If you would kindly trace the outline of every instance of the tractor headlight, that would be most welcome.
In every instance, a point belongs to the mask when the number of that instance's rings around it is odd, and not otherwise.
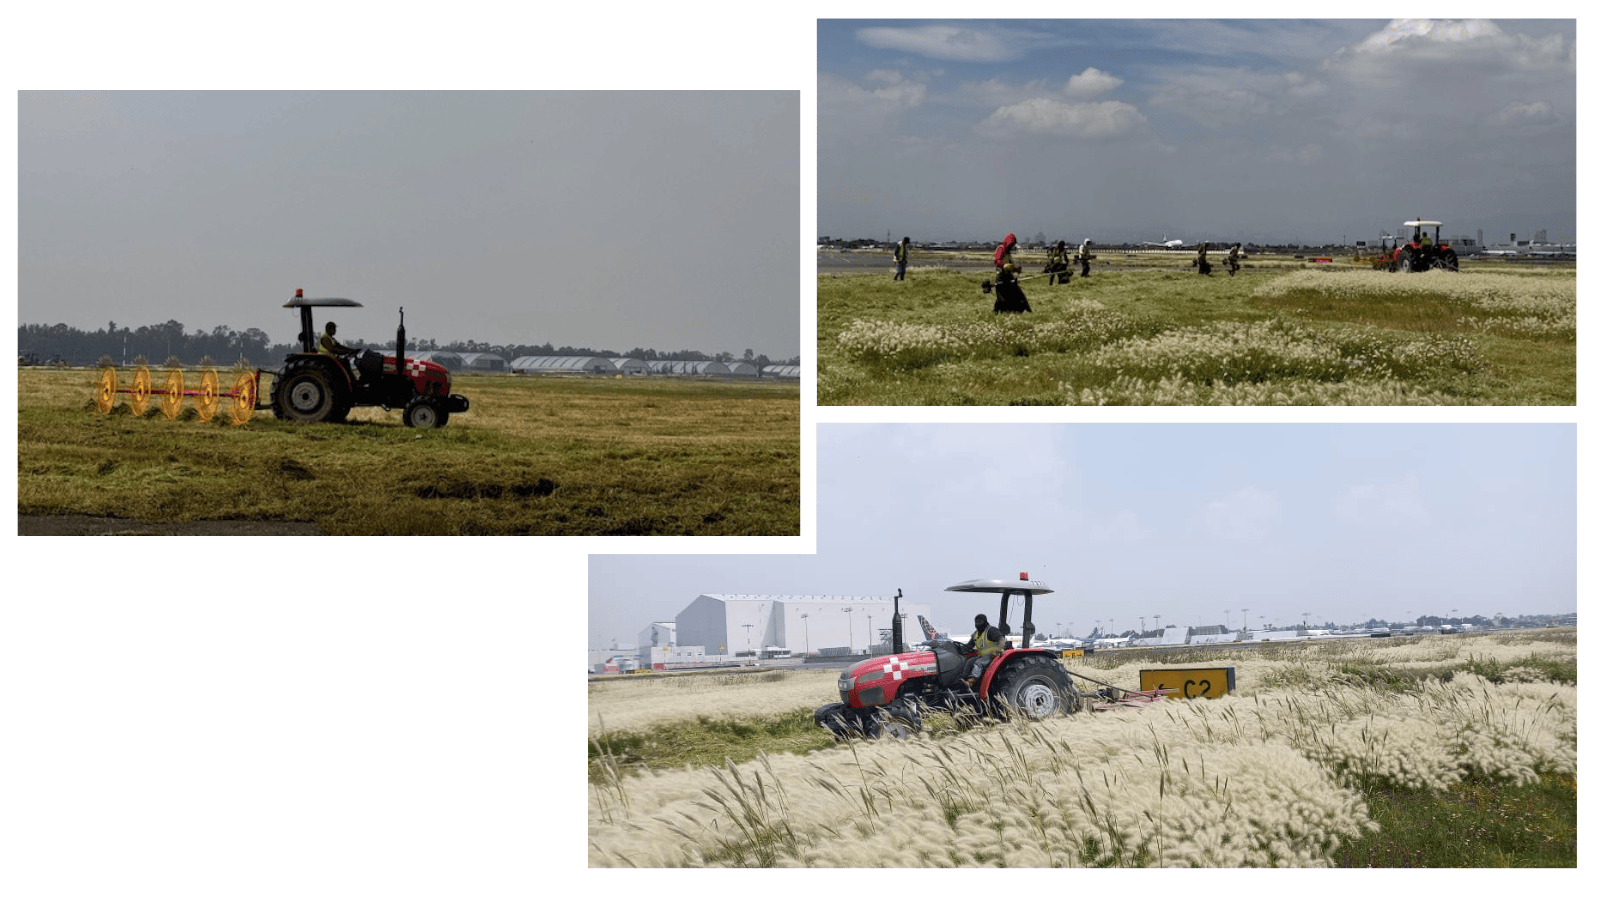
[[[847,694],[854,686],[855,680],[849,673],[844,673],[840,675],[838,682],[838,688],[841,694]]]

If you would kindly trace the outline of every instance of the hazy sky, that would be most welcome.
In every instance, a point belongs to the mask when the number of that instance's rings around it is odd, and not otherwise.
[[[1007,232],[1053,239],[1314,241],[1373,238],[1415,217],[1442,220],[1446,234],[1483,232],[1488,243],[1547,229],[1552,241],[1576,240],[1576,20],[1487,21],[1277,20],[1016,20],[918,21],[822,20],[818,27],[818,234],[830,236],[997,240]]]
[[[310,296],[350,297],[367,308],[341,317],[341,336],[373,341],[391,340],[403,305],[410,337],[604,348],[754,352],[778,359],[799,354],[800,92],[356,92],[24,92],[19,97],[19,321],[101,329],[111,320],[134,327],[177,319],[187,330],[259,327],[279,343],[293,340],[299,322],[281,305],[300,287]]]
[[[969,622],[975,600],[942,589],[968,579],[1030,574],[1054,587],[1039,621],[1087,633],[1098,621],[1121,630],[1146,624],[1224,624],[1225,609],[1236,628],[1248,607],[1252,626],[1299,621],[1303,611],[1319,622],[1414,618],[1418,615],[1563,613],[1576,611],[1576,431],[1573,425],[1254,425],[833,425],[818,430],[817,555],[590,556],[589,646],[627,641],[654,619],[670,620],[700,593],[892,595],[931,605],[942,628]]]

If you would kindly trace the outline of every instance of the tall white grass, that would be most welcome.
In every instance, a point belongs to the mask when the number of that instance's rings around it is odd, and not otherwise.
[[[859,742],[804,756],[764,756],[751,763],[610,778],[589,788],[589,861],[591,866],[1270,866],[1327,866],[1340,842],[1374,828],[1355,788],[1371,784],[1442,789],[1469,775],[1523,784],[1546,772],[1576,774],[1576,687],[1543,683],[1492,683],[1468,674],[1399,694],[1332,679],[1342,661],[1424,665],[1457,656],[1444,638],[1357,651],[1330,643],[1295,646],[1273,659],[1234,660],[1240,691],[1215,701],[1169,701],[1148,709],[1077,715],[1038,723],[988,725],[937,739]],[[1132,683],[1131,672],[1099,655],[1073,662],[1076,671],[1114,683]],[[1303,688],[1262,688],[1298,670],[1312,676]],[[1493,640],[1462,638],[1460,647],[1470,653],[1499,653]],[[1534,652],[1575,655],[1575,647],[1556,644]],[[1503,661],[1527,658],[1530,647],[1517,645]]]

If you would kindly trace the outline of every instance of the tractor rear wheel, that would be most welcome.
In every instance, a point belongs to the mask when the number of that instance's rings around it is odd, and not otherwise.
[[[275,412],[281,410],[281,417],[289,420],[308,423],[324,422],[332,415],[337,405],[334,386],[326,373],[318,367],[298,367],[285,374],[277,386],[274,407]]]
[[[1398,266],[1400,271],[1407,273],[1425,271],[1426,265],[1411,248],[1407,247],[1401,250],[1398,257]]]
[[[1015,660],[996,676],[993,696],[1007,712],[1015,712],[1024,718],[1043,719],[1060,714],[1067,714],[1076,710],[1075,690],[1068,675],[1056,661],[1038,656],[1028,656]]]

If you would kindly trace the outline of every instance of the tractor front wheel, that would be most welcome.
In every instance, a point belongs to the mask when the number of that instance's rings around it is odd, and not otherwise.
[[[897,700],[878,711],[876,718],[868,726],[868,736],[876,738],[885,737],[896,739],[906,739],[912,737],[921,730],[922,724],[920,712],[913,703],[903,700]]]
[[[442,427],[448,422],[448,413],[443,410],[431,400],[419,398],[410,402],[406,407],[403,414],[404,423],[409,427],[428,428],[435,428]]]

